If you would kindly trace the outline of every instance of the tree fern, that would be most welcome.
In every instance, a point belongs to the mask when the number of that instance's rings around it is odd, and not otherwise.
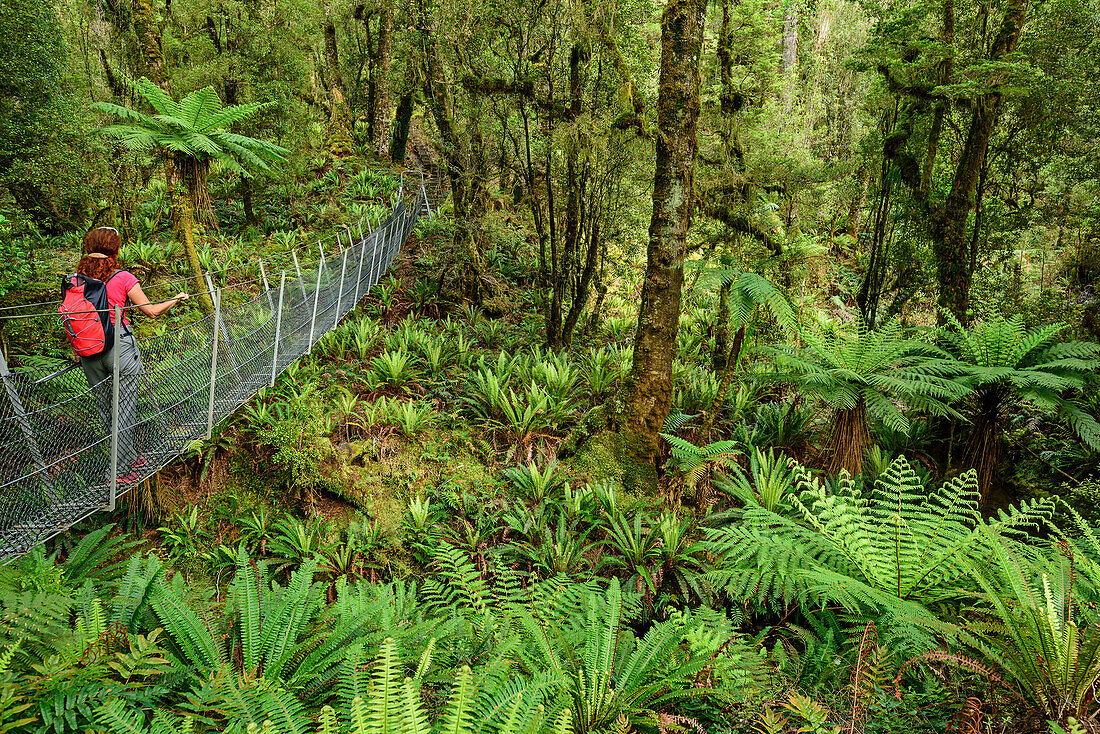
[[[137,150],[166,150],[173,154],[218,161],[231,171],[248,175],[248,170],[267,170],[270,162],[281,160],[288,151],[272,143],[226,132],[228,127],[255,114],[271,104],[255,103],[223,107],[213,87],[206,87],[190,93],[177,103],[155,84],[144,78],[134,81],[134,89],[159,112],[154,116],[106,102],[96,103],[95,108],[120,118],[124,123],[104,128],[104,133],[117,138],[127,147]]]
[[[1001,458],[1006,411],[1012,399],[1020,399],[1062,419],[1083,442],[1093,450],[1100,450],[1100,422],[1071,400],[1071,393],[1084,388],[1089,375],[1100,369],[1100,344],[1089,342],[1058,342],[1058,335],[1067,328],[1066,324],[1056,324],[1027,330],[1022,316],[989,320],[965,329],[953,317],[948,316],[951,328],[941,332],[948,349],[959,363],[964,381],[973,392],[970,408],[970,418],[973,426],[966,452],[966,465],[977,470],[979,486],[984,496],[992,485]]]
[[[935,415],[956,415],[950,404],[967,393],[967,387],[952,379],[960,369],[955,361],[947,358],[932,345],[906,336],[902,326],[894,320],[874,332],[860,322],[852,333],[838,329],[824,333],[805,331],[802,335],[803,346],[780,346],[773,349],[775,372],[766,374],[769,378],[789,383],[805,394],[821,399],[832,408],[829,448],[831,474],[844,469],[853,475],[860,473],[869,439],[868,418],[874,418],[898,433],[907,434],[909,430],[908,410],[918,410]]]
[[[743,522],[710,532],[710,549],[721,557],[712,579],[732,597],[765,603],[796,600],[841,606],[860,624],[877,617],[881,633],[910,651],[932,646],[931,634],[910,622],[935,620],[932,609],[940,604],[973,598],[968,559],[988,554],[986,528],[993,527],[1008,535],[1045,522],[1052,512],[1051,503],[1032,503],[988,521],[981,517],[976,480],[972,472],[933,488],[927,488],[905,459],[899,457],[868,491],[852,479],[842,479],[831,493],[800,467],[797,471],[801,493],[794,501],[794,518],[753,506],[745,508]]]

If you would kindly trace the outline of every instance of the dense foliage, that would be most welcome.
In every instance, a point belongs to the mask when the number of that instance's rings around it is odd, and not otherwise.
[[[84,0],[62,3],[0,0],[0,335],[11,367],[62,370],[69,357],[50,302],[88,227],[110,224],[123,234],[122,260],[153,300],[186,286],[196,297],[158,321],[134,318],[139,337],[203,319],[216,291],[228,306],[263,296],[264,282],[295,274],[378,220],[422,181],[431,207],[384,279],[315,348],[106,517],[98,514],[0,569],[0,732],[151,734],[726,732],[732,733],[1093,732],[1100,730],[1100,323],[1098,217],[1100,74],[1096,0],[970,2],[614,0]]]

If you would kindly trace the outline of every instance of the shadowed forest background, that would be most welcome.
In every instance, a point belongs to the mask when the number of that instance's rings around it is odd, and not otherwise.
[[[0,732],[495,732],[845,732],[1100,732],[1100,293],[1100,6],[1093,0],[785,0],[73,0],[0,0],[0,341],[11,367],[64,368],[72,359],[53,304],[91,226],[116,226],[123,236],[121,260],[155,301],[187,288],[196,296],[161,320],[135,319],[138,337],[160,334],[213,312],[212,287],[234,304],[256,296],[263,278],[317,255],[317,240],[387,214],[406,168],[424,172],[432,205],[384,279],[318,347],[109,515],[98,514],[0,570]]]

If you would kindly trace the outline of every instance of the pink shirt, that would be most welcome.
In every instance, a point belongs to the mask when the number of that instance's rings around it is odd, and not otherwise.
[[[118,305],[124,308],[127,304],[128,293],[139,281],[133,274],[127,271],[119,270],[106,281],[106,288],[108,303],[111,308],[110,317],[112,323],[114,323],[114,307]],[[130,320],[124,311],[123,318],[123,323],[129,326]]]

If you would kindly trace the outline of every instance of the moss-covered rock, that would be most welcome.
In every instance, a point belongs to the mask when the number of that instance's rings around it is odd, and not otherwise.
[[[589,482],[613,481],[621,486],[623,481],[624,474],[619,455],[619,435],[613,432],[605,430],[592,436],[577,449],[576,453],[568,462],[568,466],[581,478]]]

